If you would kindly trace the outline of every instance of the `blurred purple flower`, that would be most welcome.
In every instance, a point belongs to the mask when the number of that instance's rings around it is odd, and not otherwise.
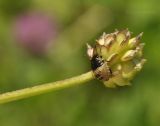
[[[23,14],[16,18],[14,26],[14,33],[16,40],[17,41],[25,48],[32,53],[37,54],[44,54],[47,49],[48,45],[50,44],[51,40],[54,40],[56,36],[57,30],[56,24],[54,20],[54,19],[49,16],[42,13],[34,12],[28,12],[30,13]]]

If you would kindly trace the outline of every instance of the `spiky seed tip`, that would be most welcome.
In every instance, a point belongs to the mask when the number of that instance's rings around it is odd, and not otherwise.
[[[93,56],[93,52],[94,50],[88,43],[86,44],[87,48],[87,54],[90,60]]]

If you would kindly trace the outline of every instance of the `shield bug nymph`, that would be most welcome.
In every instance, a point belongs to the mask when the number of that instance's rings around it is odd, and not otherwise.
[[[102,56],[101,56],[96,53],[95,49],[91,47],[91,46],[87,44],[87,49],[88,47],[87,51],[87,54],[91,62],[91,67],[94,73],[96,78],[100,80],[105,81],[110,80],[108,79],[112,76],[112,72],[108,65],[108,61],[105,61]]]

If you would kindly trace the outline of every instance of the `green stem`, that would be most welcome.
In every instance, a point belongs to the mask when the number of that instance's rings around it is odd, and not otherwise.
[[[18,90],[14,91],[1,94],[0,95],[0,104],[1,104],[17,100],[26,98],[34,96],[45,93],[52,91],[61,89],[69,87],[78,85],[88,81],[94,79],[94,76],[92,71],[85,73],[81,75],[67,79],[55,82],[53,82],[49,83],[36,86],[35,86],[28,88]]]

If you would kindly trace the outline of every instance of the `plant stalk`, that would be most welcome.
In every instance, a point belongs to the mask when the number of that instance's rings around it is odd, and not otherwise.
[[[31,87],[18,90],[5,93],[1,94],[0,95],[0,104],[6,103],[22,99],[38,95],[42,94],[56,90],[58,90],[66,88],[73,86],[80,85],[78,84],[83,84],[83,83],[93,79],[95,78],[93,72],[91,71],[88,72],[81,75],[77,76],[67,79],[59,81],[43,84]]]

